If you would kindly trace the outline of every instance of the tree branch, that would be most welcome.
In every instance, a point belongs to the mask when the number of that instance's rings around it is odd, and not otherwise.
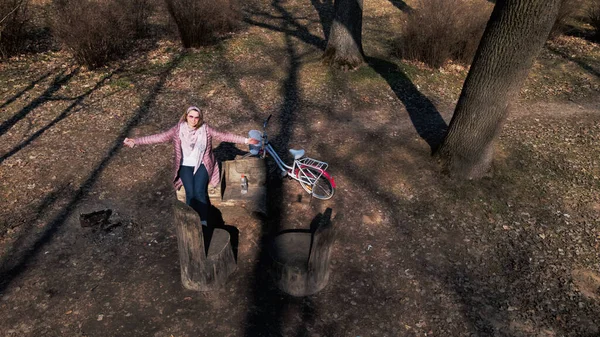
[[[2,24],[10,15],[21,7],[25,1],[26,0],[20,0],[16,6],[5,16],[0,20],[0,24]]]

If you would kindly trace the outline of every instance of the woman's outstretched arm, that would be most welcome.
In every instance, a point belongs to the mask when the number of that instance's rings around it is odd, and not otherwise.
[[[211,127],[207,127],[207,131],[215,138],[221,141],[242,144],[254,144],[258,143],[258,141],[254,139],[250,138],[247,138],[229,133],[221,132]]]
[[[132,147],[136,145],[146,145],[151,144],[162,143],[170,141],[174,136],[176,134],[177,126],[176,126],[164,132],[156,134],[138,138],[133,139],[129,138],[125,138],[124,142],[123,142],[125,146]]]

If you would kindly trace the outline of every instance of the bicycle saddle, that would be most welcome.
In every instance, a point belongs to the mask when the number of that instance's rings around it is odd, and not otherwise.
[[[293,155],[295,159],[299,159],[303,157],[305,153],[305,151],[303,149],[299,150],[290,149],[289,152]]]

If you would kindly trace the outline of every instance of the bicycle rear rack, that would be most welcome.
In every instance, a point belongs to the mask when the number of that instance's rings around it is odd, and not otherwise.
[[[298,179],[305,184],[309,185],[311,190],[310,194],[312,195],[312,189],[315,184],[319,179],[327,168],[328,164],[324,162],[311,158],[306,157],[301,159],[297,160],[298,164]],[[319,172],[314,172],[305,169],[310,168],[317,170]]]
[[[328,168],[328,164],[326,163],[312,158],[306,157],[299,159],[298,162],[303,165],[311,167],[324,171]]]

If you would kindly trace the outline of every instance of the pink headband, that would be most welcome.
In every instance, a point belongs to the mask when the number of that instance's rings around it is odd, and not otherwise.
[[[190,111],[194,110],[200,113],[201,113],[201,111],[198,107],[192,106],[191,106],[187,109],[186,113],[187,115]]]

